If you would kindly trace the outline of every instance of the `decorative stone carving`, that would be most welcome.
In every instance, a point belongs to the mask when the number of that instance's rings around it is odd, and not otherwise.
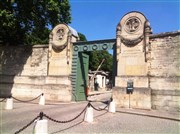
[[[116,53],[117,57],[116,55],[117,59],[116,57],[117,61],[119,60],[119,55],[121,52],[121,45],[120,47],[121,43],[121,36],[120,38],[121,32],[121,27],[122,26],[118,25],[116,31]]]
[[[140,37],[130,39],[126,38],[125,39],[122,35],[121,37],[121,41],[127,46],[132,47],[140,42],[141,42],[144,37],[142,34]]]
[[[54,28],[49,36],[50,40],[49,41],[49,53],[48,62],[49,60],[48,69],[48,75],[51,75],[56,76],[54,75],[63,76],[69,76],[71,72],[72,51],[72,42],[76,42],[76,41],[78,38],[78,33],[74,29],[69,26],[65,24],[59,24]]]
[[[133,33],[136,32],[139,28],[141,24],[141,20],[140,22],[139,18],[135,17],[131,17],[133,18],[129,18],[125,23],[125,28],[124,26],[125,30],[129,33]]]
[[[65,33],[64,29],[62,28],[58,30],[56,34],[56,39],[61,41],[64,37]]]
[[[66,48],[66,47],[68,43],[68,38],[69,30],[68,26],[67,26],[63,24],[60,24],[54,28],[51,34],[52,34],[52,40],[50,40],[50,45],[51,43],[52,47],[54,50],[59,52]]]
[[[120,42],[129,47],[132,47],[136,45],[141,42],[144,38],[144,34],[145,22],[148,20],[145,17],[145,16],[138,12],[130,12],[130,13],[125,15],[121,20],[117,27],[117,40],[121,40],[118,42]],[[122,44],[120,49],[122,50]],[[121,38],[118,38],[119,37]]]

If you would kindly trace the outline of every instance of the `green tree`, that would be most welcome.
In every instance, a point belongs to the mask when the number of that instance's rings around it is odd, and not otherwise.
[[[113,56],[106,51],[104,50],[100,51],[94,51],[90,53],[89,68],[90,70],[95,71],[98,67],[100,63],[101,63],[104,58],[105,60],[102,65],[100,69],[101,70],[109,72],[111,75],[112,71],[113,61]]]
[[[79,40],[82,41],[87,41],[87,39],[85,35],[81,33],[78,33],[79,37]]]
[[[113,56],[106,51],[104,50],[100,51],[96,51],[86,52],[83,52],[89,55],[89,69],[93,71],[97,70],[97,69],[99,65],[102,61],[104,58],[105,60],[100,69],[100,70],[105,71],[110,73],[111,76],[112,74],[113,60]],[[87,39],[85,35],[81,33],[78,33],[80,40],[81,41],[87,41]]]
[[[53,27],[60,23],[64,23],[68,24],[71,22],[71,18],[69,1],[67,0],[1,0],[0,3],[0,38],[1,44],[8,44],[12,45],[23,44],[31,44],[44,43],[48,43],[48,36],[50,32],[49,27]]]

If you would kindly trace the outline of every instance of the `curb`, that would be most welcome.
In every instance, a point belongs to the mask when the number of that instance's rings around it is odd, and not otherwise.
[[[142,112],[131,111],[125,110],[116,110],[116,112],[128,114],[138,115],[141,116],[145,116],[149,117],[158,118],[170,120],[176,121],[180,121],[180,114],[179,117],[172,117],[172,115],[171,114],[167,115],[164,115],[159,112],[159,114],[154,114]]]

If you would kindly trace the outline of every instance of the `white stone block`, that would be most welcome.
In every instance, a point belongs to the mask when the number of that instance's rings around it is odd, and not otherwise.
[[[112,113],[115,113],[116,112],[115,103],[114,101],[111,101],[109,105],[109,110],[108,111]]]
[[[6,110],[10,110],[13,109],[13,98],[9,98],[6,100],[6,104],[5,108]]]
[[[93,122],[93,108],[91,106],[87,108],[85,115],[85,117],[84,121],[89,122],[89,123]]]
[[[48,120],[43,120],[45,119],[37,121],[36,125],[35,126],[35,134],[48,134]]]
[[[43,95],[42,94],[39,101],[39,105],[45,105],[45,96]]]

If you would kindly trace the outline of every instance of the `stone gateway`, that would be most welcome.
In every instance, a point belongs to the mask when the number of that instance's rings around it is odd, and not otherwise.
[[[25,46],[0,46],[0,97],[3,98],[9,97],[11,94],[18,98],[34,98],[43,92],[47,100],[68,102],[73,101],[79,101],[87,99],[86,92],[88,81],[87,75],[88,67],[88,55],[83,52],[113,49],[114,53],[113,65],[114,63],[113,72],[114,86],[112,90],[112,95],[115,102],[118,107],[148,109],[155,109],[171,111],[180,111],[180,35],[180,31],[162,33],[158,34],[152,34],[151,26],[147,18],[141,12],[129,12],[122,17],[116,28],[116,39],[81,42],[77,40],[79,39],[77,31],[65,24],[59,24],[53,29],[49,36],[49,44],[45,45]]]
[[[149,55],[149,35],[152,33],[150,25],[148,21],[144,15],[138,12],[132,12],[125,15],[117,26],[116,45],[117,49],[117,75],[115,81],[115,87],[113,91],[113,97],[116,101],[119,106],[123,107],[136,108],[151,109],[151,90],[149,86],[148,68],[149,64],[147,58]],[[129,81],[132,81],[133,85],[133,92],[131,93],[127,93],[126,88]]]

